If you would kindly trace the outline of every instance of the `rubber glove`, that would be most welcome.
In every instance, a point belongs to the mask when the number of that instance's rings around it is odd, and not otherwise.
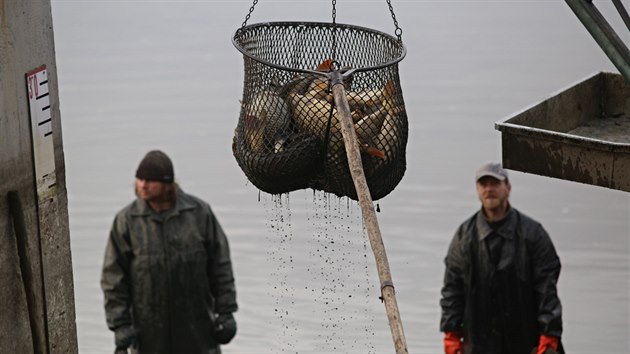
[[[445,332],[444,341],[444,350],[445,354],[462,354],[462,346],[461,335],[456,332]]]
[[[544,354],[547,349],[550,348],[554,350],[555,351],[557,351],[559,343],[559,341],[558,337],[552,336],[547,336],[543,334],[542,333],[539,340],[539,344],[537,354]]]
[[[234,318],[232,313],[227,313],[223,314],[219,314],[215,321],[215,332],[214,330],[215,340],[220,344],[226,344],[230,342],[236,333],[237,327],[236,322]]]

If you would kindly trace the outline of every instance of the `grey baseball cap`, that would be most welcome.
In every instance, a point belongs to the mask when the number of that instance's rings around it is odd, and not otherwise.
[[[504,181],[508,178],[508,174],[506,170],[502,168],[501,164],[497,162],[487,162],[480,167],[476,172],[475,177],[475,181],[479,181],[483,177],[488,176],[498,179],[496,180]]]

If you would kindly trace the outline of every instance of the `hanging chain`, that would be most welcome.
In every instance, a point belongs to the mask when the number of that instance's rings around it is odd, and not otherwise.
[[[336,33],[337,29],[336,22],[336,0],[332,0],[332,27],[333,25],[332,32],[332,55],[333,66],[332,68],[334,71],[336,64],[337,66],[336,59],[337,44],[336,37]]]
[[[395,33],[400,43],[401,41],[402,43],[402,37],[401,39],[402,33],[402,29],[399,27],[398,22],[395,15],[392,4],[391,5],[391,0],[387,0],[387,3],[389,7],[390,12],[392,16],[393,21],[396,28],[395,31]]]
[[[333,52],[333,60],[335,59],[336,51],[336,0],[332,0],[332,14],[333,36],[332,50]],[[395,26],[395,33],[399,41],[402,41],[402,29],[399,27],[393,7],[390,0],[386,0]],[[249,10],[249,11],[244,20],[241,28],[245,27],[253,12],[259,0],[253,0],[253,3]]]
[[[247,21],[249,20],[252,13],[253,13],[254,9],[258,2],[258,0],[253,0],[253,3],[249,10],[248,14],[246,16],[244,21],[243,21],[241,29],[245,27],[247,25]]]

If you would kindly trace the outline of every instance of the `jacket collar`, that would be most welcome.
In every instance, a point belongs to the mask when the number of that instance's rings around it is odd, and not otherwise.
[[[516,210],[510,206],[505,218],[505,222],[496,230],[493,230],[490,226],[487,219],[481,209],[477,214],[476,221],[477,234],[479,241],[483,240],[487,237],[494,232],[495,233],[506,239],[512,239],[516,228],[517,220]]]

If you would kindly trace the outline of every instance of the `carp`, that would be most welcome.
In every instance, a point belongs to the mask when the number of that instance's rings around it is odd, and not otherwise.
[[[374,90],[354,91],[347,91],[346,97],[351,110],[362,110],[366,112],[370,112],[373,111],[382,105],[387,106],[391,106],[391,101],[396,93],[393,81],[389,79],[381,89]]]
[[[383,152],[385,157],[384,158],[385,162],[395,160],[400,152],[399,150],[404,147],[400,146],[401,142],[399,141],[404,137],[403,126],[404,122],[399,114],[404,111],[404,107],[395,107],[395,108],[387,110],[387,113],[384,117],[380,131],[374,138],[374,144],[375,148]]]
[[[297,94],[290,95],[289,101],[293,109],[293,117],[295,125],[298,131],[305,132],[318,136],[324,141],[328,138],[329,152],[333,153],[338,153],[339,148],[343,146],[340,122],[338,112],[328,101]],[[381,126],[388,110],[384,108],[379,111],[366,116],[362,116],[354,126],[357,136],[358,143],[361,151],[365,152],[374,157],[383,158],[383,152],[373,146],[373,138],[381,130]],[[355,113],[352,113],[354,119]]]
[[[381,130],[383,123],[385,119],[388,114],[388,111],[385,107],[381,106],[378,110],[374,112],[364,116],[354,124],[354,126],[356,133],[360,138],[361,141],[368,142],[373,142]]]
[[[254,95],[244,108],[243,117],[244,134],[246,138],[247,145],[252,152],[259,153],[272,148],[277,140],[287,134],[291,120],[291,110],[288,104],[275,91],[263,91]]]

